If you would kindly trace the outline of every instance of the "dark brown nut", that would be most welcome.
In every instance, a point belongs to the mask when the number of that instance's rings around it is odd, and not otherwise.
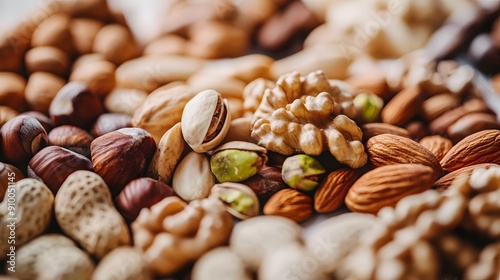
[[[129,182],[116,198],[115,203],[119,212],[124,218],[129,223],[135,220],[143,208],[149,208],[165,198],[171,196],[176,196],[175,191],[168,185],[159,181],[145,177],[143,178],[139,178]]]
[[[284,182],[282,178],[281,170],[279,168],[267,166],[263,166],[257,174],[241,183],[248,186],[255,192],[259,199],[262,204],[268,200],[272,195],[281,190],[287,188],[287,186]]]
[[[129,182],[145,175],[149,162],[157,148],[154,140],[149,133],[142,129],[138,128],[124,128],[106,134],[95,139],[91,144],[91,153],[93,168],[95,172],[101,176],[109,187],[113,196],[117,196]]]
[[[100,53],[104,55],[108,61],[118,65],[139,55],[139,50],[137,44],[129,30],[125,26],[118,24],[108,24],[99,30],[94,39],[93,47],[92,48],[93,52]]]
[[[33,73],[39,71],[52,73],[63,77],[67,76],[69,68],[70,59],[67,53],[58,48],[50,46],[40,46],[32,49],[27,52],[25,58],[25,66],[29,73]]]
[[[51,73],[45,72],[37,72],[30,75],[28,81],[25,92],[25,97],[28,104],[31,109],[45,114],[49,113],[50,104],[58,92],[65,84],[65,80],[58,76]]]
[[[98,20],[86,18],[75,18],[71,20],[69,29],[72,35],[73,40],[76,52],[80,54],[84,54],[91,53],[93,44],[95,37],[98,32],[103,26],[103,22]]]
[[[410,136],[409,132],[405,129],[394,125],[383,123],[367,123],[359,127],[362,129],[363,135],[363,141],[365,142],[372,137],[375,136],[382,134],[390,134],[397,135],[403,137],[410,138]]]
[[[27,111],[22,113],[19,115],[24,115],[33,117],[37,119],[41,124],[43,126],[47,133],[49,133],[54,127],[55,126],[53,122],[47,115],[37,111]]]
[[[483,130],[492,129],[500,129],[500,123],[495,115],[486,113],[482,113],[471,113],[464,116],[448,127],[446,132],[448,137],[455,143],[472,134]]]
[[[22,57],[28,46],[27,41],[24,37],[18,36],[22,40],[18,40],[14,39],[19,35],[15,31],[9,36],[3,36],[0,39],[0,61],[3,61],[0,65],[0,71],[16,72],[20,72],[22,63]],[[21,48],[17,47],[21,46]]]
[[[65,124],[69,124],[84,128],[88,128],[97,118],[103,111],[103,107],[100,98],[90,92],[86,84],[78,82],[70,82],[63,87],[57,94],[50,104],[49,111],[50,116],[56,126]]]
[[[405,124],[407,122],[418,113],[419,113],[422,107],[423,97],[421,90],[417,87],[411,87],[403,90],[394,96],[387,104],[382,110],[381,114],[381,118],[384,123],[387,123],[400,126]]]
[[[15,117],[2,126],[1,131],[3,154],[8,163],[11,163],[15,165],[24,165],[41,149],[48,145],[48,137],[46,131],[37,119],[33,117],[20,115],[20,116]]]
[[[430,134],[427,127],[423,122],[419,121],[413,121],[409,123],[405,127],[409,134],[411,139],[416,140],[414,141],[419,141],[426,136]]]
[[[64,148],[57,146],[48,146],[37,153],[30,161],[27,168],[28,176],[42,181],[47,185],[54,194],[56,194],[64,181],[66,180],[69,175],[78,170],[87,170],[92,171],[92,164],[89,159],[79,154]]]
[[[107,111],[111,113],[118,113],[130,115],[132,116],[137,108],[138,108],[143,104],[147,97],[148,93],[142,90],[138,89],[116,88],[105,97],[104,102],[104,106]]]
[[[12,165],[0,162],[0,202],[2,201],[6,192],[8,187],[12,185],[14,183],[24,178],[23,174],[19,169]]]
[[[313,202],[312,198],[303,193],[293,189],[288,188],[279,191],[272,196],[266,203],[263,208],[263,212],[265,215],[280,216],[288,218],[293,220],[297,222],[301,222],[306,220],[310,217],[313,212]]]
[[[69,15],[63,13],[59,13],[49,17],[39,24],[37,28],[34,31],[31,39],[31,43],[32,47],[45,46],[52,46],[60,49],[69,54],[73,52],[74,48],[72,38],[69,29],[71,19],[70,19]]]
[[[74,69],[70,76],[69,81],[74,81],[81,82],[87,84],[89,91],[93,94],[99,96],[106,96],[115,86],[115,73],[116,67],[113,63],[106,61],[95,61],[86,63]]]
[[[459,96],[451,93],[444,93],[442,94],[434,95],[423,102],[422,109],[422,115],[425,120],[430,121],[435,119],[444,113],[453,109],[459,105]]]
[[[100,115],[92,127],[90,132],[94,137],[98,137],[110,132],[123,128],[132,127],[131,122],[131,116],[126,114],[114,113],[106,113],[101,115]]]
[[[491,36],[487,33],[483,33],[475,37],[473,41],[472,41],[468,50],[467,57],[474,65],[486,73],[496,73],[498,70],[498,64],[500,60],[500,53],[493,43]]]
[[[143,52],[143,55],[170,55],[168,54],[184,55],[186,51],[187,43],[187,39],[184,38],[178,35],[172,34],[167,34],[153,40],[146,45]]]
[[[24,111],[26,107],[26,103],[24,95],[26,84],[26,80],[22,77],[17,74],[8,72],[0,72],[0,105],[7,106],[19,112]]]
[[[90,159],[90,145],[94,138],[90,134],[84,130],[78,127],[69,125],[62,125],[51,130],[48,135],[49,145],[53,145],[62,147],[84,156]]]
[[[19,113],[19,112],[7,106],[1,106],[0,104],[0,127],[2,127],[6,122],[15,117],[20,114]]]

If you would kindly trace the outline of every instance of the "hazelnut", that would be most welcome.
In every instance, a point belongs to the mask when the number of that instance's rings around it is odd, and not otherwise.
[[[69,124],[84,128],[89,127],[103,111],[101,101],[98,96],[91,94],[87,85],[79,82],[70,82],[63,87],[57,94],[50,104],[49,111],[50,117],[57,126],[65,124]]]
[[[261,202],[265,202],[274,194],[280,190],[287,188],[287,186],[282,178],[281,170],[279,168],[267,166],[263,166],[257,174],[246,180],[241,182],[251,188],[256,194]]]
[[[110,132],[123,128],[132,127],[131,122],[131,116],[126,114],[114,113],[106,113],[98,117],[92,128],[90,132],[94,137],[98,137]]]
[[[24,176],[22,172],[17,168],[16,167],[9,164],[3,163],[0,162],[0,201],[2,201],[9,185],[10,182],[12,186],[12,183],[16,182],[24,178]]]
[[[41,180],[49,187],[54,194],[56,194],[62,184],[70,174],[78,170],[92,170],[92,164],[89,159],[79,154],[59,146],[48,146],[36,154],[30,161],[27,169],[29,177]]]
[[[100,29],[95,36],[93,46],[93,52],[100,53],[104,55],[108,61],[118,65],[139,55],[139,49],[131,33],[125,26],[118,24],[108,24]]]
[[[115,203],[118,210],[128,223],[135,220],[143,208],[149,208],[163,199],[167,197],[176,195],[174,190],[166,184],[150,178],[145,177],[143,178],[139,178],[129,182],[116,198]]]
[[[27,111],[20,114],[21,115],[29,116],[33,117],[39,121],[46,131],[47,133],[51,131],[54,127],[54,123],[53,122],[47,115],[37,111]]]
[[[14,117],[1,127],[2,146],[2,150],[6,160],[10,163],[17,165],[25,165],[38,151],[46,146],[48,142],[48,137],[46,131],[38,120],[34,117],[23,115]]]
[[[71,34],[69,30],[70,18],[67,14],[59,13],[49,17],[40,23],[34,31],[31,39],[31,43],[32,47],[45,46],[52,46],[60,49],[69,54],[74,50]]]
[[[53,145],[58,146],[65,148],[82,155],[90,159],[90,145],[94,138],[90,134],[84,130],[80,128],[74,126],[68,125],[65,125],[54,128],[48,135],[49,145]]]
[[[65,84],[65,80],[60,77],[51,73],[45,72],[37,72],[30,75],[26,88],[25,93],[25,97],[28,104],[31,109],[45,114],[49,113],[50,104],[58,92]]]
[[[20,113],[17,111],[7,106],[0,106],[0,127],[2,127],[6,122],[15,117]]]
[[[69,79],[71,81],[75,81],[82,82],[87,84],[90,92],[95,95],[100,96],[106,96],[115,86],[115,71],[116,67],[113,63],[106,61],[92,61],[81,65],[73,70]]]
[[[26,82],[24,78],[17,74],[9,72],[0,72],[0,104],[6,106],[10,107],[15,110],[19,112],[25,111],[26,103],[24,96],[24,93],[26,85]]]
[[[151,159],[156,149],[156,145],[154,140],[149,133],[142,129],[138,128],[124,128],[106,134],[95,139],[91,144],[91,155],[94,171],[101,176],[109,187],[113,196],[118,195],[125,186],[131,181],[144,175]]]
[[[71,32],[75,47],[76,51],[80,54],[86,54],[92,52],[92,46],[97,32],[101,29],[104,24],[98,20],[86,18],[76,18],[72,19],[69,27]]]
[[[39,72],[39,71],[52,73],[63,77],[67,75],[69,67],[70,59],[67,53],[58,48],[50,46],[40,46],[32,49],[27,52],[25,58],[25,65],[29,73]]]

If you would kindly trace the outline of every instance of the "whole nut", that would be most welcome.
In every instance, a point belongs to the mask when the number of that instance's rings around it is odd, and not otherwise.
[[[115,249],[105,256],[99,263],[92,275],[92,279],[125,279],[148,280],[152,280],[153,278],[147,266],[143,255],[141,251],[129,246],[123,246]]]
[[[313,201],[310,197],[305,194],[293,189],[283,189],[274,194],[265,204],[262,212],[266,215],[280,216],[288,218],[293,220],[297,222],[301,222],[306,220],[312,215],[313,211]]]
[[[222,143],[225,143],[233,141],[241,141],[254,143],[255,142],[251,136],[251,118],[247,117],[241,117],[243,118],[232,119],[231,124],[225,137]]]
[[[455,143],[470,135],[483,130],[492,129],[500,129],[500,123],[497,118],[495,114],[483,113],[479,112],[477,113],[471,113],[464,116],[448,127],[446,133],[449,138]]]
[[[31,49],[27,52],[25,58],[25,64],[27,69],[29,73],[42,72],[46,72],[63,77],[67,76],[69,68],[70,62],[70,58],[67,53],[56,47],[46,46],[42,46]]]
[[[298,190],[305,191],[309,191],[313,190],[318,186],[319,182],[319,176],[326,172],[325,168],[314,158],[310,156],[303,154],[299,154],[294,156],[289,157],[284,161],[282,169],[282,177],[284,182],[291,187]]]
[[[360,92],[362,93],[357,94],[355,98],[353,99],[353,103],[356,108],[358,112],[358,117],[364,122],[373,122],[380,118],[380,113],[384,104],[384,102],[381,98],[376,95],[372,93],[364,92]]]
[[[222,145],[213,150],[210,160],[210,167],[219,182],[239,182],[249,178],[257,173],[263,165],[267,162],[266,149],[253,143],[238,141],[233,141]]]
[[[25,110],[26,106],[26,102],[24,97],[24,93],[26,85],[26,80],[22,77],[17,74],[9,72],[0,72],[0,103],[1,105],[10,107],[16,111],[21,112]]]
[[[16,167],[9,164],[3,163],[0,162],[0,201],[2,201],[7,190],[9,186],[18,181],[24,178],[24,176],[22,172],[17,168]]]
[[[185,106],[182,115],[181,121],[183,136],[189,146],[196,152],[206,152],[212,149],[222,142],[230,126],[231,117],[228,111],[228,106],[226,101],[222,99],[219,93],[213,90],[205,90],[194,96]]]
[[[19,115],[19,112],[7,106],[1,106],[0,104],[0,128],[7,122],[18,115]]]
[[[281,171],[279,168],[267,166],[263,166],[257,174],[247,180],[240,182],[250,187],[256,194],[261,202],[265,202],[274,194],[280,190],[288,187],[283,181]]]
[[[445,175],[439,179],[434,183],[434,188],[440,191],[444,191],[444,190],[448,189],[457,178],[462,177],[468,177],[472,174],[473,170],[477,168],[481,168],[488,169],[493,166],[499,166],[498,164],[490,163],[481,163],[483,164],[478,164],[472,165],[458,169],[449,173]]]
[[[61,88],[65,85],[65,81],[61,78],[53,74],[46,72],[37,72],[30,75],[26,88],[25,93],[25,97],[28,104],[31,109],[48,115],[49,111],[50,104],[54,98]]]
[[[136,57],[139,55],[139,50],[137,44],[129,30],[125,26],[118,24],[108,24],[100,29],[95,36],[92,50],[94,52],[103,54],[107,60],[117,65]]]
[[[97,118],[103,111],[102,103],[98,96],[91,94],[87,85],[79,82],[70,82],[63,87],[57,94],[52,101],[49,108],[49,113],[51,118],[57,127],[58,125],[69,124],[84,128],[88,128]]]
[[[419,112],[422,108],[423,98],[421,90],[417,87],[411,87],[403,90],[394,96],[386,105],[382,110],[381,114],[382,122],[400,126],[407,122]]]
[[[442,94],[434,95],[423,102],[422,109],[422,114],[425,120],[429,121],[429,122],[435,119],[444,113],[453,109],[459,105],[459,100],[458,96],[450,93],[444,93]]]
[[[20,115],[10,120],[1,127],[2,146],[3,154],[6,160],[10,163],[22,165],[26,164],[38,151],[46,146],[48,142],[48,137],[45,130],[38,120],[33,117],[24,115]]]
[[[76,51],[80,54],[86,54],[92,52],[92,46],[96,35],[101,28],[105,24],[98,20],[86,18],[73,18],[70,23],[69,28],[72,35],[73,40]]]
[[[362,129],[363,135],[363,141],[365,142],[372,137],[377,135],[384,134],[392,134],[397,135],[403,137],[410,138],[410,136],[409,132],[405,129],[394,125],[383,123],[367,123],[359,127]]]
[[[98,259],[102,258],[106,254],[115,248],[124,245],[129,245],[131,241],[129,230],[124,220],[114,206],[109,189],[103,179],[95,173],[88,171],[81,170],[73,173],[64,181],[55,198],[55,206],[54,210],[57,221],[64,233],[79,243],[81,247]]]
[[[359,173],[352,169],[342,168],[329,173],[319,186],[314,195],[314,207],[317,213],[325,213],[333,211],[337,209],[344,203],[344,199],[347,193],[352,186],[359,177]]]
[[[87,84],[89,90],[92,94],[103,97],[110,93],[110,91],[114,88],[116,83],[115,78],[115,74],[116,66],[110,62],[106,61],[93,61],[81,65],[73,70],[69,78],[69,81],[74,81],[81,82]]]
[[[434,154],[438,160],[441,160],[450,149],[452,148],[453,144],[450,140],[441,136],[437,135],[433,135],[431,136],[427,136],[421,139],[419,142],[422,146],[426,148]]]
[[[82,155],[59,146],[48,146],[37,153],[30,161],[27,168],[28,176],[42,181],[49,187],[52,193],[56,194],[62,184],[70,174],[78,170],[92,170],[92,164],[90,160]]]
[[[31,43],[32,47],[45,46],[50,46],[58,48],[69,54],[73,52],[74,48],[73,43],[69,29],[71,19],[68,14],[59,13],[49,17],[43,21],[38,25],[34,31],[31,39]]]
[[[157,180],[144,177],[129,182],[116,198],[115,203],[118,210],[127,222],[133,222],[143,208],[148,208],[167,197],[176,195],[173,189],[169,186]]]
[[[245,267],[242,260],[228,247],[219,247],[208,252],[199,259],[196,262],[193,268],[192,277],[193,280],[212,280],[210,279],[229,280],[235,279],[244,280],[249,280],[253,279]]]
[[[126,114],[116,113],[106,113],[99,116],[96,121],[93,125],[90,132],[94,137],[98,137],[110,132],[123,128],[132,127],[131,122],[131,116]]]
[[[96,173],[100,175],[109,187],[113,196],[117,196],[127,184],[134,179],[144,176],[150,160],[156,148],[155,142],[151,135],[144,130],[139,128],[124,128],[106,134],[95,139],[90,145],[93,168]]]
[[[104,105],[105,109],[111,113],[118,113],[130,115],[132,116],[136,110],[138,108],[144,103],[148,95],[145,91],[138,89],[115,88],[105,97],[104,101]]]
[[[67,125],[62,125],[51,130],[48,135],[49,145],[53,145],[62,147],[82,155],[90,159],[90,145],[94,138],[90,134],[84,130],[75,126]]]
[[[253,190],[247,186],[239,183],[226,182],[226,183],[217,184],[213,186],[211,190],[210,197],[221,200],[225,205],[228,212],[234,216],[240,219],[245,219],[253,217],[258,215],[260,207],[258,198]]]
[[[42,126],[43,126],[47,133],[49,133],[54,127],[55,126],[53,122],[47,115],[37,111],[27,111],[20,114],[20,115],[33,117],[39,121]]]
[[[172,182],[172,186],[175,192],[184,200],[189,202],[191,201],[208,197],[211,189],[215,185],[215,180],[210,169],[209,159],[205,155],[194,152],[189,152],[178,164],[173,175]]]

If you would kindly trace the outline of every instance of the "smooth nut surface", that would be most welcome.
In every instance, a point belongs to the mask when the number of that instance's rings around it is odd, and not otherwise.
[[[191,201],[208,197],[211,189],[215,185],[215,180],[210,168],[209,160],[206,155],[193,152],[189,152],[178,164],[172,177],[172,186],[175,192],[185,201]]]
[[[220,200],[224,203],[228,212],[234,216],[240,219],[245,219],[259,215],[259,201],[255,193],[252,189],[245,185],[237,183],[225,182],[226,183],[216,184],[212,187],[210,196]]]

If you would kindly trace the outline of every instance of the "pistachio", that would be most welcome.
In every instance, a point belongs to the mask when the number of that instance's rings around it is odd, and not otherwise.
[[[298,190],[305,191],[310,191],[316,188],[318,184],[319,176],[326,171],[324,167],[314,158],[304,154],[299,154],[294,156],[289,157],[284,161],[282,169],[282,177],[285,183],[291,187]]]
[[[359,117],[365,122],[373,122],[380,118],[380,113],[384,104],[384,102],[381,98],[376,95],[372,93],[366,92],[361,92],[353,99],[353,103],[356,108],[358,112]]]
[[[255,193],[252,189],[245,185],[237,183],[226,182],[226,183],[217,184],[212,187],[210,197],[214,197],[222,201],[225,205],[228,212],[234,216],[240,219],[246,219],[252,217],[257,216],[259,212],[259,201]]]
[[[182,115],[181,122],[183,135],[186,142],[195,152],[201,153],[209,151],[221,143],[228,131],[231,121],[231,117],[228,111],[228,105],[227,101],[222,99],[221,95],[216,90],[205,90],[194,96],[185,106]]]
[[[219,182],[239,182],[249,178],[256,174],[267,161],[266,149],[253,143],[238,141],[232,141],[220,146],[214,150],[210,162],[211,169]]]
[[[208,197],[211,189],[216,183],[210,170],[209,160],[205,155],[194,152],[190,152],[179,162],[174,172],[172,180],[172,187],[177,194],[184,200],[188,202]]]

